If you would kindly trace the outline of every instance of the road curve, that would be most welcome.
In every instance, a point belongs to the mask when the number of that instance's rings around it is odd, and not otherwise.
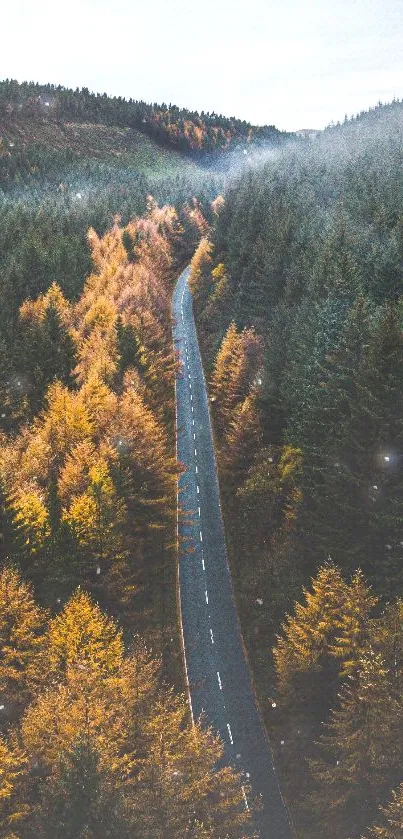
[[[291,839],[295,837],[276,776],[271,751],[256,704],[249,668],[245,657],[237,614],[233,598],[220,505],[217,475],[206,388],[193,313],[191,294],[187,283],[189,272],[188,267],[179,278],[174,292],[172,305],[174,342],[182,364],[176,383],[178,457],[186,469],[179,479],[179,505],[190,514],[179,521],[179,581],[182,624],[187,674],[193,718],[198,719],[200,715],[219,733],[225,745],[225,757],[231,765],[244,772],[253,794],[262,796],[263,809],[255,818],[261,839]]]

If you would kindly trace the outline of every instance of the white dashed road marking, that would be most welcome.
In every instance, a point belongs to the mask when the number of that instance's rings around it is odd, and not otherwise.
[[[220,690],[222,690],[222,684],[219,671],[217,671],[217,677]]]
[[[208,593],[209,592],[205,591],[205,597],[206,603],[208,606]]]
[[[227,726],[230,742],[233,746],[233,739],[230,725],[231,724],[227,723]]]
[[[210,628],[211,643],[214,644],[214,638],[212,629]]]

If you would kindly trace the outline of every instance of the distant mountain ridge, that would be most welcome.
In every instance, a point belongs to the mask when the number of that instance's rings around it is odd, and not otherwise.
[[[110,97],[106,94],[92,93],[86,88],[74,90],[51,84],[43,85],[32,82],[20,83],[10,79],[0,82],[0,125],[28,117],[42,124],[56,122],[97,124],[135,130],[148,136],[161,146],[174,149],[200,161],[216,160],[241,144],[257,144],[277,146],[293,135],[280,131],[274,125],[254,126],[243,120],[211,113],[192,111],[163,103],[158,105],[121,97]]]

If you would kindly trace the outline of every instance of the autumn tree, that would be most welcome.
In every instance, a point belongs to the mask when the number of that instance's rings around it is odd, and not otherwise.
[[[205,825],[216,839],[228,834],[239,837],[249,835],[250,816],[244,807],[239,777],[229,767],[217,768],[223,754],[223,746],[211,732],[190,724],[187,701],[160,684],[158,665],[140,643],[128,657],[123,655],[122,637],[115,624],[104,616],[85,594],[78,591],[61,614],[51,622],[45,645],[44,663],[48,662],[45,680],[46,690],[40,692],[25,714],[21,726],[22,743],[29,760],[38,764],[38,774],[30,780],[33,802],[32,823],[40,825],[45,837],[49,835],[47,821],[57,832],[66,818],[70,835],[75,836],[74,830],[97,829],[104,835],[115,836],[118,825],[123,836],[134,830],[143,839],[174,837],[181,839],[192,826]],[[94,799],[94,789],[99,791],[98,808]]]
[[[77,539],[78,543],[93,562],[103,571],[108,568],[110,563],[121,557],[124,547],[120,529],[125,521],[125,510],[123,502],[118,499],[107,465],[104,460],[99,459],[89,468],[88,479],[88,486],[82,494],[75,496],[70,505],[63,513],[63,519],[71,528]]]
[[[57,678],[63,678],[70,668],[90,666],[101,673],[110,674],[115,673],[122,663],[123,649],[122,633],[118,629],[115,623],[104,615],[100,609],[83,590],[78,589],[65,606],[60,614],[51,621],[45,638],[43,655],[46,661],[45,672],[54,673]]]
[[[41,554],[47,543],[51,534],[50,520],[45,498],[43,492],[36,487],[27,486],[14,493],[12,499],[12,506],[14,514],[14,525],[23,544],[23,552],[30,556],[37,557]]]
[[[27,757],[19,747],[11,748],[4,739],[0,737],[0,839],[18,839],[15,830],[19,832],[21,825],[29,811],[28,803],[25,799],[24,778],[27,768]]]
[[[336,673],[329,654],[338,633],[340,620],[346,596],[346,585],[343,580],[339,569],[330,562],[319,570],[312,582],[312,591],[304,589],[305,604],[295,603],[295,616],[288,615],[282,626],[283,635],[277,637],[277,643],[273,650],[278,682],[279,691],[286,701],[293,703],[307,703],[312,708],[325,709],[335,683]]]
[[[379,651],[392,675],[392,682],[395,691],[399,694],[402,690],[403,668],[403,603],[400,597],[394,601],[387,604],[382,614],[378,619],[373,621],[372,634],[374,647]]]
[[[30,679],[35,662],[43,644],[43,635],[45,627],[46,613],[37,606],[30,585],[23,581],[19,573],[15,568],[5,566],[0,573],[0,691],[2,699],[2,720],[8,722],[15,719],[30,697]]]
[[[56,770],[39,789],[40,805],[33,817],[32,822],[41,837],[56,837],[70,839],[89,839],[96,836],[111,837],[128,837],[130,827],[121,816],[119,805],[119,794],[108,781],[107,773],[99,767],[99,756],[90,739],[79,734],[75,743],[61,752]]]
[[[341,659],[341,677],[347,677],[352,676],[360,666],[362,654],[367,650],[371,640],[371,614],[379,599],[373,595],[365,580],[361,571],[356,571],[350,583],[346,588],[343,606],[343,610],[339,617],[339,630],[334,643],[330,651],[337,658]]]
[[[230,491],[234,492],[242,483],[252,462],[254,457],[259,449],[262,437],[257,402],[257,392],[252,392],[246,399],[239,403],[235,409],[226,432],[223,448],[221,455],[223,482],[226,492]]]
[[[236,407],[249,393],[252,386],[256,384],[262,358],[261,354],[262,348],[261,340],[252,329],[239,333],[235,324],[231,324],[226,333],[216,357],[211,379],[211,390],[214,407],[214,413],[218,434],[223,435]]]
[[[202,238],[191,260],[190,269],[189,285],[196,306],[202,309],[205,305],[212,286],[212,280],[211,273],[213,260],[212,256],[213,248],[211,242],[206,238]]]

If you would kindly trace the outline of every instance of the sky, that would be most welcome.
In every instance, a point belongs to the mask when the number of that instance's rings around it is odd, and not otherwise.
[[[9,78],[61,84],[67,87],[87,87],[92,91],[131,98],[235,116],[257,124],[273,124],[282,130],[319,129],[376,104],[403,97],[403,0],[212,0],[70,0],[66,2],[43,0],[3,0],[0,17],[2,32],[0,59],[0,79]]]

